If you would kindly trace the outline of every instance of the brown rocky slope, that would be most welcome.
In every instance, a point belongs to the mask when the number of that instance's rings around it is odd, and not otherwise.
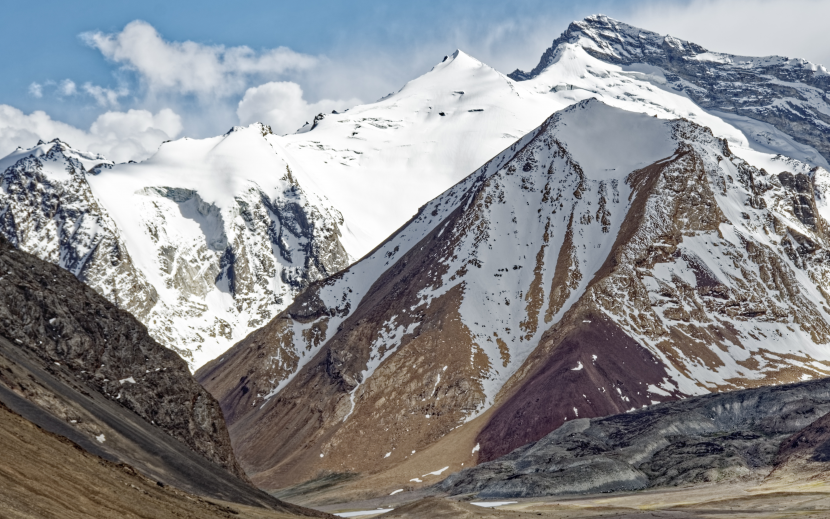
[[[63,270],[12,247],[4,238],[0,238],[0,335],[32,352],[44,362],[65,368],[70,374],[187,445],[207,459],[241,477],[245,477],[233,454],[221,411],[215,400],[190,376],[186,363],[174,352],[160,345],[149,337],[145,326]],[[12,390],[27,396],[27,388],[12,386]]]
[[[191,518],[196,519],[221,518],[284,519],[303,516],[332,517],[325,514],[304,515],[300,508],[291,506],[273,509],[210,501],[158,483],[144,476],[129,465],[112,463],[89,453],[65,438],[46,431],[17,415],[0,402],[0,442],[5,448],[3,459],[0,463],[0,516],[12,519],[59,517],[63,519],[86,518]]]

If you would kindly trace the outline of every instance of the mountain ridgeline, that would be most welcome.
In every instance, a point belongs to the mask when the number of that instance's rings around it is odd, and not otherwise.
[[[711,52],[695,43],[637,28],[604,16],[592,16],[581,21],[573,22],[543,55],[538,65],[529,72],[516,70],[508,76],[517,81],[525,81],[538,76],[560,58],[564,44],[578,44],[588,54],[604,62],[625,66],[651,66],[663,75],[665,87],[688,96],[698,105],[705,109],[728,113],[768,123],[796,141],[816,149],[826,160],[830,160],[830,136],[827,130],[830,120],[827,110],[827,92],[830,88],[830,75],[825,68],[801,59],[775,56],[758,58]],[[771,135],[759,135],[761,141]]]

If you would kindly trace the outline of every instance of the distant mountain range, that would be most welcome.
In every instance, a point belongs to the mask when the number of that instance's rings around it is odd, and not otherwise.
[[[294,135],[276,136],[259,123],[212,139],[168,141],[145,163],[115,165],[57,141],[18,151],[1,160],[0,229],[14,245],[64,267],[147,325],[150,335],[187,357],[199,380],[221,403],[240,464],[259,486],[273,490],[326,472],[384,475],[378,491],[432,484],[451,472],[507,454],[572,420],[615,414],[694,395],[825,377],[830,373],[830,256],[829,75],[824,68],[798,59],[742,57],[710,52],[694,44],[596,16],[571,24],[531,72],[499,73],[458,50],[428,72],[376,103],[320,116]]]

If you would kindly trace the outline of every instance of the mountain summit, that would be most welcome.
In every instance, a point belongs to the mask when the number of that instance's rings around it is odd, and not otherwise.
[[[709,51],[695,43],[637,28],[602,15],[595,15],[571,24],[543,55],[538,65],[531,72],[515,71],[508,76],[518,82],[537,78],[560,59],[564,50],[571,45],[578,45],[589,55],[607,63],[637,68],[647,73],[652,66],[664,77],[665,87],[688,96],[702,108],[765,122],[787,134],[799,143],[812,147],[819,151],[825,160],[830,160],[830,112],[826,94],[830,86],[830,75],[825,67],[802,59],[775,56],[761,57],[748,57]]]

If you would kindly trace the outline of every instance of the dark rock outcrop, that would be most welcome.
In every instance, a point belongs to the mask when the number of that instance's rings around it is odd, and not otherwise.
[[[246,478],[234,456],[222,413],[216,400],[193,379],[185,362],[175,353],[151,339],[145,326],[128,313],[119,309],[64,269],[14,249],[8,241],[0,236],[0,335],[35,357],[47,368],[60,370],[74,382],[97,392],[178,440],[200,455],[241,478]],[[5,381],[1,375],[0,380],[16,393],[37,400],[38,387]]]
[[[731,480],[766,476],[781,460],[777,458],[780,444],[796,431],[818,429],[810,424],[824,424],[823,434],[796,433],[782,448],[782,453],[787,454],[796,449],[799,442],[812,444],[818,457],[825,450],[827,414],[830,410],[830,378],[817,381],[723,393],[691,398],[604,418],[570,421],[540,440],[522,447],[503,457],[452,475],[438,485],[441,490],[454,494],[477,493],[482,497],[515,497],[636,490],[650,487]],[[811,442],[798,440],[807,436],[815,439]]]

